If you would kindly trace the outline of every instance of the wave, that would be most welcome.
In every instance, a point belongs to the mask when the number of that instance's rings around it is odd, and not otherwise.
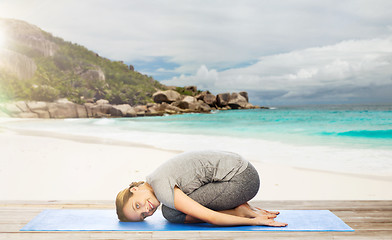
[[[388,129],[386,130],[355,130],[343,132],[341,132],[334,134],[329,133],[328,136],[329,134],[334,135],[341,136],[354,137],[371,138],[375,138],[392,139],[392,129]]]
[[[100,118],[102,119],[99,119],[93,122],[94,125],[111,125],[115,123],[117,121],[114,119],[104,118]]]

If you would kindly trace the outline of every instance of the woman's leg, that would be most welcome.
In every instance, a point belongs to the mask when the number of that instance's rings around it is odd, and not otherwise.
[[[182,213],[182,212],[175,209],[170,208],[165,205],[162,205],[162,213],[165,219],[166,219],[171,222],[176,223],[184,223],[186,218],[186,214]]]
[[[219,211],[233,209],[242,204],[246,203],[256,195],[260,186],[260,181],[259,176],[255,168],[248,162],[248,167],[241,173],[233,177],[230,181],[224,182],[214,182],[204,185],[190,194],[188,196],[202,205],[213,210]],[[165,218],[171,222],[184,223],[186,215],[179,211],[167,207],[163,205],[162,208],[162,212]]]
[[[224,182],[214,182],[204,185],[190,194],[188,196],[199,203],[206,207],[216,211],[232,209],[242,204],[246,203],[254,197],[257,193],[259,189],[260,185],[260,181],[259,176],[256,170],[252,164],[249,162],[247,167],[244,171],[237,175],[233,177],[230,181]]]

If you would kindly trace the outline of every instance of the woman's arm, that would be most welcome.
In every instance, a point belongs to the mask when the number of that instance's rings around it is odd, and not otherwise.
[[[218,212],[231,215],[242,217],[251,218],[255,218],[258,216],[262,215],[266,216],[270,219],[272,219],[276,218],[279,213],[280,212],[273,211],[269,211],[258,208],[251,207],[248,203],[245,203],[233,209],[216,211]],[[186,215],[185,222],[186,223],[199,223],[204,222],[201,220],[193,217],[189,215]]]
[[[286,226],[287,224],[274,221],[271,217],[261,215],[254,218],[250,218],[231,215],[211,210],[203,206],[195,201],[189,197],[176,186],[174,189],[174,200],[175,208],[180,211],[190,216],[187,218],[199,219],[202,221],[210,223],[216,225],[224,226],[245,225],[262,225],[275,226],[279,227]]]

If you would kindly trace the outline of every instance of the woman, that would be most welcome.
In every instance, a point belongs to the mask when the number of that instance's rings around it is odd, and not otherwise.
[[[263,225],[281,227],[288,225],[273,220],[279,212],[273,212],[251,208],[247,202],[257,194],[260,185],[258,173],[252,165],[237,154],[228,152],[214,151],[195,151],[181,154],[164,163],[148,176],[146,182],[135,182],[118,194],[116,200],[116,207],[118,218],[122,221],[140,221],[153,214],[162,201],[162,212],[164,217],[171,222],[184,223],[206,222],[216,225],[224,226],[243,225]]]

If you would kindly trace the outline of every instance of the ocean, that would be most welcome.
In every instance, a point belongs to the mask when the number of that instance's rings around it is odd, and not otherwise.
[[[392,177],[392,104],[388,105],[325,105],[285,106],[268,109],[216,111],[210,114],[188,114],[157,117],[80,119],[47,120],[43,119],[28,121],[9,121],[0,123],[4,127],[11,129],[18,129],[44,131],[51,133],[58,133],[75,136],[84,136],[93,137],[107,143],[115,141],[143,144],[165,149],[176,150],[218,149],[237,152],[254,161],[272,164],[281,164],[296,167],[327,171],[383,177]]]

